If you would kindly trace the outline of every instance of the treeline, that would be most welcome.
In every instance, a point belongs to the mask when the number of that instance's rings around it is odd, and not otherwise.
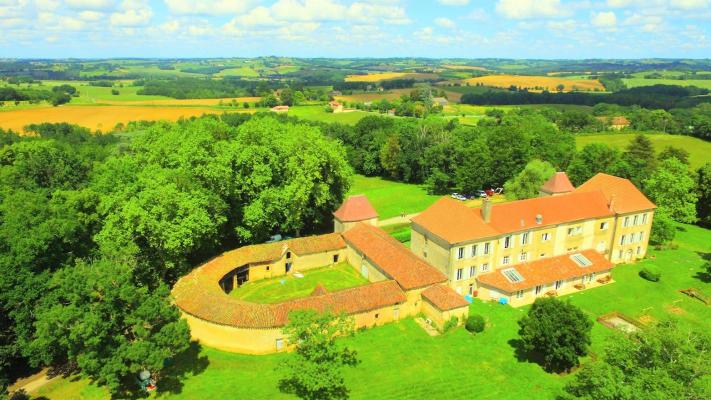
[[[38,89],[17,89],[10,87],[0,87],[0,101],[38,101],[48,100],[52,96],[52,92],[48,90]]]
[[[645,108],[656,109],[689,108],[709,100],[709,90],[693,87],[685,87],[669,85],[654,85],[623,90],[609,94],[595,94],[579,92],[558,93],[548,92],[536,93],[525,90],[515,91],[488,91],[484,93],[467,93],[462,96],[461,103],[479,105],[511,105],[534,104],[571,104],[592,106],[602,102],[626,106],[637,105]]]
[[[247,81],[236,78],[226,78],[218,80],[191,78],[176,78],[178,79],[160,80],[142,80],[136,81],[135,86],[145,86],[136,92],[141,95],[160,95],[179,99],[202,98],[219,98],[253,96],[260,96],[264,94],[269,93],[283,85],[279,83],[271,81]]]
[[[195,265],[230,247],[259,242],[278,232],[293,235],[306,234],[330,227],[332,211],[342,202],[352,176],[342,147],[312,126],[281,121],[272,115],[249,117],[226,115],[172,123],[159,122],[141,125],[141,131],[121,135],[92,135],[88,130],[65,124],[42,124],[29,127],[35,136],[26,138],[0,131],[0,390],[30,366],[70,366],[117,395],[137,390],[136,374],[143,369],[160,375],[165,361],[186,349],[190,338],[187,326],[169,299],[169,285]]]

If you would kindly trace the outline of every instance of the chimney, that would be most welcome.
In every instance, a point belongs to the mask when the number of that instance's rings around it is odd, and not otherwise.
[[[536,224],[540,225],[541,223],[542,225],[543,218],[541,214],[537,214],[535,218],[536,222]]]
[[[490,199],[488,197],[484,198],[483,203],[481,210],[482,217],[485,223],[489,223],[490,222],[491,212],[491,207],[492,207]]]
[[[608,206],[610,211],[614,211],[614,204],[615,196],[616,195],[612,194]]]

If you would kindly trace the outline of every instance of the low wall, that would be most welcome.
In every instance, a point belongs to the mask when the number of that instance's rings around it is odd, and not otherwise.
[[[282,339],[284,346],[281,351],[285,350],[286,341],[284,339],[284,335],[281,329],[246,329],[212,323],[195,317],[182,311],[182,316],[189,324],[192,339],[197,341],[203,345],[225,351],[238,353],[259,355],[277,352],[277,340]]]

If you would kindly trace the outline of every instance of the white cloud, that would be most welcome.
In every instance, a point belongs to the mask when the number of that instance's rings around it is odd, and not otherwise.
[[[453,21],[447,18],[443,17],[439,17],[434,20],[434,23],[439,26],[445,28],[453,28],[457,25]]]
[[[571,19],[567,19],[562,21],[550,21],[546,23],[546,27],[551,30],[558,31],[573,31],[580,24],[576,21]]]
[[[698,9],[709,7],[709,0],[670,0],[670,4],[673,8],[677,8],[685,10]]]
[[[171,20],[159,25],[159,29],[163,32],[169,34],[173,34],[177,32],[180,28],[180,22],[176,20]]]
[[[106,10],[114,7],[115,5],[114,1],[110,0],[64,0],[65,4],[69,7],[73,9],[82,10]]]
[[[463,17],[465,19],[482,22],[489,20],[490,17],[488,13],[483,9],[474,9],[468,14]]]
[[[562,4],[560,0],[499,0],[496,5],[496,11],[500,14],[508,18],[515,19],[524,19],[542,17],[562,17],[570,15],[570,10]]]
[[[145,1],[137,0],[124,0],[120,6],[120,10],[111,14],[110,21],[113,26],[128,27],[132,27],[146,25],[150,20],[153,14],[152,10]]]
[[[660,29],[663,22],[663,18],[659,16],[653,15],[646,15],[635,13],[630,16],[623,21],[623,25],[630,26],[635,26],[645,32],[652,32],[656,31]]]
[[[164,1],[171,13],[181,15],[215,15],[238,14],[242,13],[249,9],[255,2],[251,0],[164,0]]]
[[[254,9],[247,14],[236,17],[231,21],[237,26],[264,26],[275,25],[279,23],[273,18],[269,9],[261,6]]]
[[[89,21],[94,22],[100,20],[104,18],[105,14],[101,12],[86,10],[87,11],[83,11],[78,14],[79,18],[85,21]]]
[[[591,16],[591,22],[593,26],[604,29],[611,29],[616,27],[617,23],[617,19],[615,13],[611,11],[606,12],[599,12],[597,13],[593,12]]]
[[[409,24],[411,22],[406,13],[404,8],[396,5],[388,4],[374,4],[363,2],[354,2],[349,8],[347,14],[348,19],[364,21],[371,21],[374,19],[378,19],[386,24],[399,25]]]
[[[469,4],[469,0],[437,0],[437,2],[443,5],[452,6],[464,6]]]
[[[271,11],[275,18],[287,21],[316,21],[339,20],[344,18],[347,8],[341,4],[328,0],[279,0],[271,7]]]
[[[631,7],[643,9],[655,8],[666,9],[676,9],[687,10],[707,8],[707,7],[711,6],[711,0],[607,0],[607,5],[616,8],[631,8]]]

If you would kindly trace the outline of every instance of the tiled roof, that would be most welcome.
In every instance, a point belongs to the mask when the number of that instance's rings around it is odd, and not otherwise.
[[[407,248],[381,229],[365,223],[360,223],[342,234],[346,242],[360,252],[364,254],[366,258],[388,276],[395,280],[406,290],[423,287],[433,284],[446,281],[446,276],[434,267],[417,257]]]
[[[346,246],[341,235],[336,233],[322,235],[301,237],[292,239],[286,241],[287,247],[298,255],[302,255],[318,253],[345,248]]]
[[[555,196],[549,196],[497,204],[492,205],[490,220],[488,224],[483,221],[480,208],[471,208],[458,201],[446,197],[442,198],[422,213],[412,219],[414,223],[424,228],[429,232],[453,244],[481,238],[494,237],[527,229],[613,215],[607,205],[607,201],[601,191],[582,193],[572,193]],[[542,218],[542,222],[538,225],[536,218],[539,214]]]
[[[343,204],[332,214],[342,222],[356,222],[378,217],[377,213],[365,195],[356,195],[348,197]]]
[[[599,173],[575,189],[574,193],[583,193],[595,191],[601,191],[604,195],[608,203],[610,203],[614,212],[622,214],[652,209],[657,208],[632,182],[626,179],[602,173]]]
[[[546,181],[541,188],[541,191],[552,194],[557,194],[570,192],[574,190],[575,188],[570,181],[565,172],[557,172]]]
[[[431,286],[422,292],[422,297],[426,299],[440,310],[445,311],[468,306],[470,304],[463,297],[455,292],[455,291],[445,284]]]
[[[313,291],[312,290],[311,296],[316,296],[323,295],[329,293],[328,290],[319,283]]]
[[[572,260],[569,254],[542,259],[528,263],[514,265],[510,267],[515,269],[523,278],[521,282],[514,283],[508,280],[501,271],[508,269],[504,268],[477,277],[478,283],[493,287],[508,293],[513,293],[514,291],[527,289],[544,284],[550,284],[558,280],[568,279],[612,269],[613,264],[602,255],[593,250],[585,250],[578,253],[586,257],[593,265],[582,267]]]

